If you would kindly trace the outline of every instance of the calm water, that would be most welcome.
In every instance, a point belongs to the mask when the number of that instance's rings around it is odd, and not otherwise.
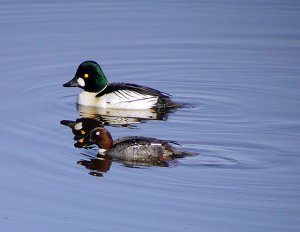
[[[232,231],[300,231],[300,156],[299,152],[300,116],[300,31],[300,5],[298,1],[234,1],[215,1],[126,1],[101,1],[63,3],[59,1],[43,4],[32,1],[25,4],[14,1],[0,1],[1,87],[0,99],[1,107],[1,148],[0,231]],[[131,168],[114,161],[107,172],[101,172],[103,176],[88,175],[95,171],[78,164],[78,161],[89,163],[96,155],[96,150],[75,149],[71,130],[60,124],[60,120],[75,120],[83,116],[76,109],[75,101],[79,90],[63,88],[62,84],[73,77],[79,63],[87,59],[97,60],[110,81],[125,81],[149,86],[172,94],[175,100],[188,103],[193,107],[181,109],[165,116],[164,120],[148,120],[129,128],[106,126],[115,138],[130,135],[140,135],[175,140],[182,144],[181,149],[201,154],[196,157],[189,157],[171,162],[169,167],[143,167]]]

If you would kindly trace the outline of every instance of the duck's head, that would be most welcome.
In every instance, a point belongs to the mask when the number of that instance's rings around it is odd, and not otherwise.
[[[68,82],[63,85],[63,87],[78,87],[84,89],[85,91],[92,92],[99,92],[104,89],[107,86],[108,82],[99,64],[94,61],[83,61],[79,66],[76,73],[74,78]]]
[[[86,142],[88,141],[92,142],[98,146],[99,148],[107,150],[112,148],[113,144],[113,140],[111,135],[109,131],[102,127],[96,127],[98,128],[94,128],[89,134],[89,135],[82,139],[82,142]]]

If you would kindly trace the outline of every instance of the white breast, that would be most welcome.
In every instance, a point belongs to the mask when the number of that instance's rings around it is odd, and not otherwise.
[[[144,95],[133,91],[125,90],[121,90],[106,94],[100,97],[96,97],[97,93],[92,93],[84,91],[80,93],[78,100],[78,104],[88,106],[93,106],[106,108],[119,109],[149,109],[153,107],[156,103],[158,99],[158,96]]]

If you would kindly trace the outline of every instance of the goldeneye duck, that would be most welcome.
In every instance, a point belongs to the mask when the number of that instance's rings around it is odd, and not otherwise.
[[[94,143],[99,147],[99,154],[103,155],[116,160],[134,162],[146,164],[158,164],[176,158],[181,158],[187,156],[193,156],[197,154],[194,154],[178,150],[170,144],[172,143],[178,145],[180,145],[173,141],[157,139],[155,138],[135,136],[129,136],[118,139],[113,141],[112,137],[110,133],[107,129],[98,127],[92,130],[88,136],[81,140],[82,143],[86,142],[87,139]]]
[[[109,83],[99,64],[94,61],[84,61],[79,66],[73,79],[63,85],[65,87],[78,87],[83,89],[78,98],[78,104],[86,106],[93,106],[106,108],[123,109],[146,109],[177,108],[182,107],[182,105],[172,101],[170,95],[148,87],[127,83]]]

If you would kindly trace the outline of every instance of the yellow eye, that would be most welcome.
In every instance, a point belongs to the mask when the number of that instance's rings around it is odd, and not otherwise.
[[[84,78],[88,78],[90,76],[88,74],[84,74]]]
[[[81,130],[81,134],[84,135],[85,133],[85,131],[83,130]]]

